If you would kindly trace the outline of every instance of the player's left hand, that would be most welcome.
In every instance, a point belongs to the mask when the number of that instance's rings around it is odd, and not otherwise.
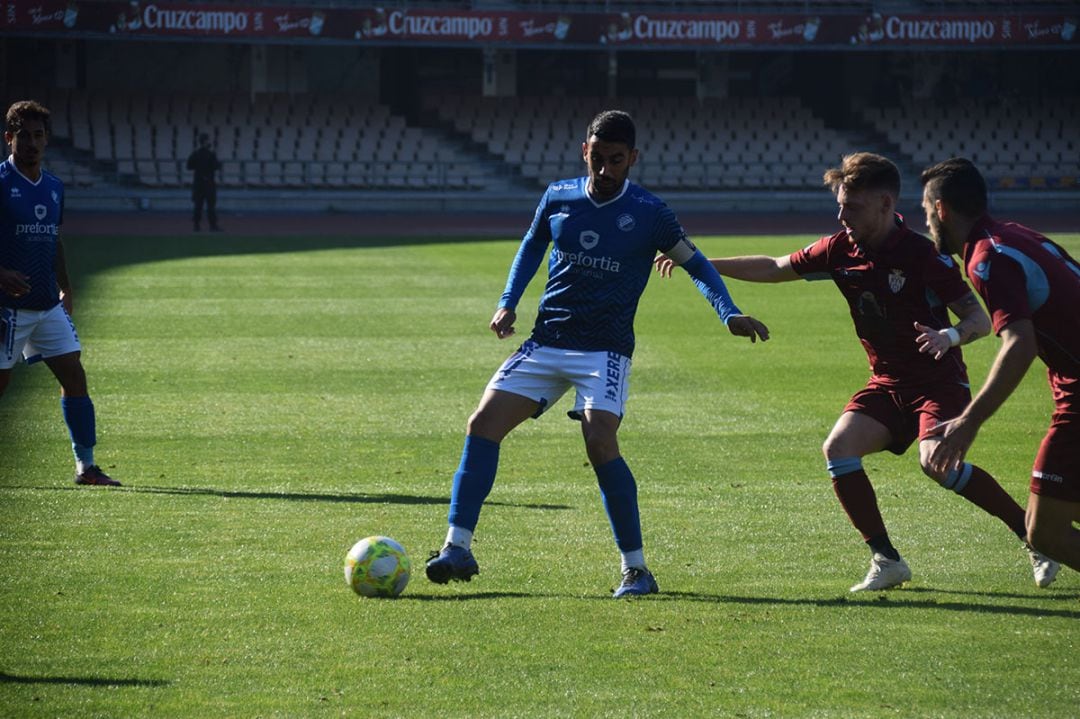
[[[915,339],[919,353],[931,354],[935,360],[940,360],[949,350],[952,346],[947,333],[945,330],[940,330],[915,322],[914,327],[920,333]]]
[[[658,254],[654,260],[654,265],[655,269],[662,277],[667,278],[671,276],[675,262],[665,254]]]
[[[754,344],[759,336],[762,341],[767,341],[770,337],[769,331],[766,325],[749,315],[733,315],[728,318],[727,327],[731,334],[736,336],[749,337]]]
[[[957,468],[963,463],[966,453],[974,441],[980,426],[974,421],[962,415],[956,418],[939,424],[928,433],[928,438],[938,437],[940,440],[931,452],[930,466],[934,471],[943,474]]]
[[[66,291],[61,290],[59,295],[61,303],[66,313],[71,317],[73,310],[73,298],[70,290]]]

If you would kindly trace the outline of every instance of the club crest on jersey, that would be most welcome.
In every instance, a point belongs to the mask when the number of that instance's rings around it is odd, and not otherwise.
[[[596,247],[599,241],[599,234],[590,230],[585,230],[580,233],[579,238],[579,242],[584,249],[590,250]]]
[[[616,220],[617,227],[624,232],[628,232],[634,229],[636,222],[632,215],[624,213],[618,216]]]
[[[47,209],[45,205],[38,204],[34,206],[34,212],[35,216],[39,221],[44,219],[47,214]]]
[[[906,282],[906,278],[901,270],[897,269],[893,269],[888,277],[888,281],[890,289],[894,294],[898,293],[902,288]]]

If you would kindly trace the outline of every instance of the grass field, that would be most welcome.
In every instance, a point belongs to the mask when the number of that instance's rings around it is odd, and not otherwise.
[[[757,346],[728,336],[686,277],[652,282],[641,304],[630,406],[621,434],[623,451],[638,480],[647,554],[663,593],[641,600],[613,601],[619,562],[576,425],[556,411],[521,428],[504,443],[499,481],[482,515],[474,547],[483,572],[470,584],[435,586],[422,577],[423,560],[443,539],[450,477],[457,463],[464,423],[491,372],[513,347],[486,331],[517,241],[356,241],[317,237],[264,240],[218,237],[68,239],[69,260],[79,289],[75,315],[99,420],[98,462],[126,485],[118,490],[73,487],[71,455],[51,376],[43,367],[19,368],[0,408],[0,711],[6,717],[1073,717],[1080,715],[1080,574],[1065,570],[1049,590],[1035,588],[1024,553],[1004,526],[922,476],[915,456],[874,455],[865,461],[894,540],[913,568],[914,580],[901,590],[852,597],[846,590],[866,572],[869,555],[834,498],[820,451],[821,440],[868,370],[842,300],[831,283],[730,284],[739,305],[768,323],[775,339]],[[1023,503],[1033,454],[1049,420],[1050,401],[1041,364],[984,431],[971,455]],[[343,583],[342,560],[353,541],[379,532],[406,545],[415,564],[412,583],[398,600],[360,600]],[[783,253],[802,246],[808,237],[700,238],[706,254]],[[998,344],[993,338],[966,351],[974,382],[980,383]],[[542,281],[537,277],[521,306],[520,331],[527,333]],[[1080,234],[1057,238],[1080,255]]]

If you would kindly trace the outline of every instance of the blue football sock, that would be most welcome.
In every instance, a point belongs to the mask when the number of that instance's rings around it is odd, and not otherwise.
[[[94,464],[94,456],[93,449],[96,444],[96,426],[94,406],[89,396],[79,397],[71,397],[61,396],[61,403],[62,413],[72,441],[72,446],[78,468],[80,472],[86,467]]]
[[[612,529],[617,547],[624,553],[642,549],[643,544],[637,500],[636,482],[626,462],[620,457],[594,469],[595,469],[603,501]]]
[[[459,467],[453,478],[448,519],[450,525],[466,529],[471,532],[475,530],[482,504],[492,489],[495,479],[498,463],[500,444],[486,439],[470,435],[466,437]]]

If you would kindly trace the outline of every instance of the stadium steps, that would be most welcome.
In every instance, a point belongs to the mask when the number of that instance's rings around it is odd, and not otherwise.
[[[901,197],[906,201],[914,199],[921,202],[921,187],[919,179],[922,168],[895,143],[874,128],[872,124],[858,116],[849,117],[851,124],[841,130],[854,147],[885,156],[896,164],[901,174]]]
[[[63,181],[66,187],[105,187],[137,184],[137,178],[133,175],[125,178],[118,172],[117,163],[113,161],[104,161],[96,159],[92,152],[76,149],[68,139],[53,135],[50,139],[44,167]]]
[[[501,156],[492,152],[482,143],[475,140],[468,135],[457,131],[451,120],[442,118],[436,113],[425,113],[419,117],[410,115],[406,118],[410,125],[419,127],[438,136],[442,142],[471,158],[479,166],[493,168],[489,173],[490,183],[485,186],[499,192],[535,192],[535,183],[522,175],[520,168],[509,163]]]

